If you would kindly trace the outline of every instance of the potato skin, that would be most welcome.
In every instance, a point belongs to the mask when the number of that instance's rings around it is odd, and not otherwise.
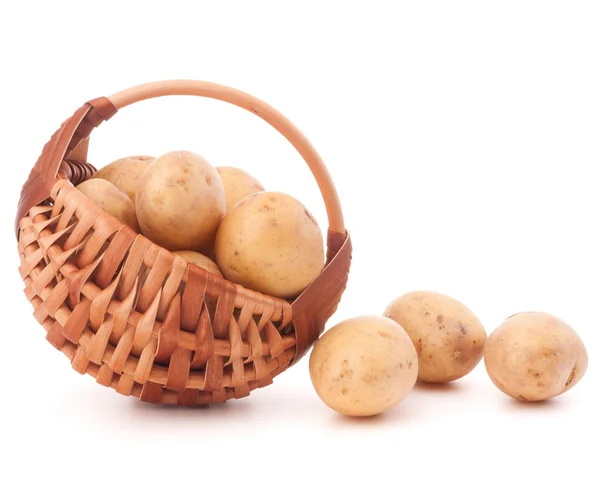
[[[190,250],[209,253],[219,224],[225,213],[225,195],[221,181],[215,169],[202,157],[194,153],[185,151],[173,151],[158,158],[147,168],[140,181],[136,198],[136,210],[141,229],[144,235],[157,244],[170,250]]]
[[[446,295],[428,291],[413,291],[397,298],[385,310],[384,315],[398,322],[406,331],[414,343],[419,359],[419,379],[425,382],[443,383],[459,379],[472,371],[482,358],[487,337],[485,329],[475,314],[460,302]]]
[[[324,253],[323,236],[314,218],[299,201],[285,194],[276,192],[259,192],[245,198],[227,213],[219,228],[215,246],[217,262],[225,278],[250,289],[283,298],[295,297],[319,276],[324,263]]]
[[[514,398],[524,401],[537,401],[549,399],[564,393],[579,382],[587,370],[588,360],[586,348],[577,333],[566,323],[554,316],[540,312],[525,312],[511,316],[493,331],[488,340],[485,353],[485,367],[492,381],[501,391]]]
[[[114,217],[124,224],[132,228],[135,232],[139,232],[139,228],[134,205],[127,195],[118,190],[116,186],[103,179],[97,178],[92,178],[78,185],[77,188],[80,191],[106,212]]]
[[[205,270],[213,274],[218,276],[223,277],[221,272],[216,263],[209,258],[202,254],[194,251],[174,251],[174,255],[175,254],[181,257],[187,261],[187,262],[192,263]]]
[[[221,166],[216,169],[222,181],[225,191],[227,211],[228,211],[241,200],[254,193],[264,191],[262,184],[253,176],[241,169],[233,167]]]
[[[326,405],[342,414],[352,416],[371,416],[384,412],[405,398],[413,388],[417,378],[418,361],[415,349],[410,338],[398,324],[387,318],[375,316],[363,316],[344,321],[327,331],[316,344],[311,354],[309,365],[311,379],[316,392]]]
[[[93,177],[107,180],[118,188],[121,192],[125,193],[135,204],[135,199],[136,193],[141,177],[147,168],[156,158],[152,156],[139,155],[126,157],[116,160],[97,171]]]

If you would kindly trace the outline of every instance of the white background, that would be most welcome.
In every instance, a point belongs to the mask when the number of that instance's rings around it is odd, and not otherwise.
[[[597,453],[598,439],[600,253],[598,162],[600,158],[600,3],[593,1],[238,2],[53,2],[3,2],[0,8],[0,134],[3,160],[1,225],[2,297],[0,425],[0,476],[214,476],[555,476],[600,477]],[[250,398],[210,408],[183,410],[140,404],[73,372],[64,356],[47,344],[22,290],[12,225],[20,188],[46,140],[73,111],[86,100],[149,80],[191,78],[219,82],[248,91],[275,106],[298,125],[322,154],[338,187],[355,250],[348,290],[330,325],[352,316],[380,313],[395,296],[418,287],[444,292],[464,302],[479,315],[489,332],[510,314],[528,309],[550,312],[569,322],[586,342],[591,366],[582,382],[566,395],[543,404],[520,404],[503,395],[488,380],[483,365],[457,383],[439,388],[418,386],[403,403],[378,418],[359,420],[342,418],[324,406],[311,388],[306,359],[278,378],[273,386],[253,393]],[[304,202],[326,229],[326,219],[318,191],[300,157],[274,130],[248,113],[210,99],[159,99],[126,109],[93,134],[90,157],[97,166],[129,154],[160,154],[172,149],[193,149],[215,163],[243,166],[271,189],[288,192]]]

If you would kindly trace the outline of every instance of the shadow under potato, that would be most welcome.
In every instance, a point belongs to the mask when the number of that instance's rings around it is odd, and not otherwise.
[[[392,426],[400,422],[406,423],[411,420],[415,416],[403,401],[393,407],[377,415],[361,417],[349,416],[332,411],[331,422],[333,426],[338,428],[349,427],[351,428],[363,426],[368,426],[369,428],[378,427],[383,427]]]
[[[508,396],[505,396],[505,407],[512,411],[526,411],[549,410],[553,410],[555,411],[565,407],[565,401],[560,398],[556,398],[537,401],[530,401],[518,400]]]
[[[436,393],[456,393],[460,392],[464,389],[463,385],[455,381],[451,382],[439,383],[433,383],[417,380],[414,388],[418,391],[422,391]]]

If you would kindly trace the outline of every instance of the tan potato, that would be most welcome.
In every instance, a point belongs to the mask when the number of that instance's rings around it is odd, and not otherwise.
[[[221,272],[216,263],[215,263],[209,258],[197,252],[191,251],[175,251],[174,254],[178,255],[188,262],[194,264],[212,274],[223,277]],[[213,318],[216,311],[217,302],[217,298],[206,295],[205,296],[204,300],[210,315]],[[188,277],[190,271],[186,270],[183,280],[187,283]]]
[[[189,250],[208,252],[212,246],[218,226],[225,213],[225,193],[220,179],[215,169],[203,158],[195,153],[184,151],[173,151],[158,158],[147,168],[140,181],[136,198],[136,211],[141,230],[150,240],[170,250]]]
[[[205,270],[213,274],[218,276],[223,277],[221,272],[216,263],[209,258],[204,255],[197,252],[191,251],[176,251],[173,253],[185,259],[188,262],[192,263]]]
[[[152,156],[142,156],[131,156],[119,159],[109,164],[97,171],[93,177],[103,179],[108,181],[117,187],[120,191],[124,193],[135,203],[135,197],[139,182],[147,167],[156,159]]]
[[[501,391],[514,398],[525,401],[538,401],[552,398],[565,392],[579,382],[587,370],[588,360],[586,349],[580,338],[570,326],[561,320],[549,314],[538,312],[524,312],[512,316],[505,320],[489,337],[485,353],[485,365],[488,373],[493,382]]]
[[[222,181],[225,191],[227,211],[228,211],[241,200],[254,193],[264,191],[264,188],[258,180],[243,170],[233,167],[221,166],[216,169]]]
[[[222,222],[218,232],[215,246],[217,262],[225,278],[254,290],[282,298],[290,298],[298,295],[317,278],[324,264],[324,248],[322,234],[314,218],[299,201],[283,193],[271,192],[259,192],[244,199],[228,212]]]
[[[98,206],[124,224],[132,228],[134,231],[139,232],[139,227],[135,212],[135,207],[129,197],[120,191],[112,184],[104,179],[92,178],[78,185],[77,189],[94,202]]]
[[[384,317],[372,316],[364,316],[344,321],[327,331],[316,344],[311,354],[309,366],[311,379],[316,392],[326,405],[343,415],[358,416],[370,416],[384,412],[405,398],[413,388],[417,378],[418,364],[417,354],[409,336],[397,323]]]
[[[384,315],[398,322],[406,331],[414,343],[419,359],[419,379],[426,382],[441,383],[452,381],[467,375],[481,361],[486,341],[486,331],[476,315],[460,302],[446,295],[427,291],[415,291],[404,295],[394,300],[385,310]]]

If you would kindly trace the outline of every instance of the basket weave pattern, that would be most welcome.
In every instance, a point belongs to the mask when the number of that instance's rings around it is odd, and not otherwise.
[[[330,229],[328,235],[328,262],[319,278],[293,303],[252,291],[213,275],[156,245],[103,211],[73,186],[94,174],[95,168],[85,162],[87,138],[94,128],[117,111],[111,102],[103,98],[86,104],[64,123],[44,149],[24,188],[17,219],[18,247],[21,260],[20,273],[25,285],[25,295],[34,308],[34,316],[47,332],[47,340],[68,357],[76,371],[93,375],[98,383],[149,402],[192,406],[248,396],[251,390],[272,383],[273,378],[301,358],[323,330],[327,319],[333,314],[345,288],[351,257],[351,247],[348,235]]]

